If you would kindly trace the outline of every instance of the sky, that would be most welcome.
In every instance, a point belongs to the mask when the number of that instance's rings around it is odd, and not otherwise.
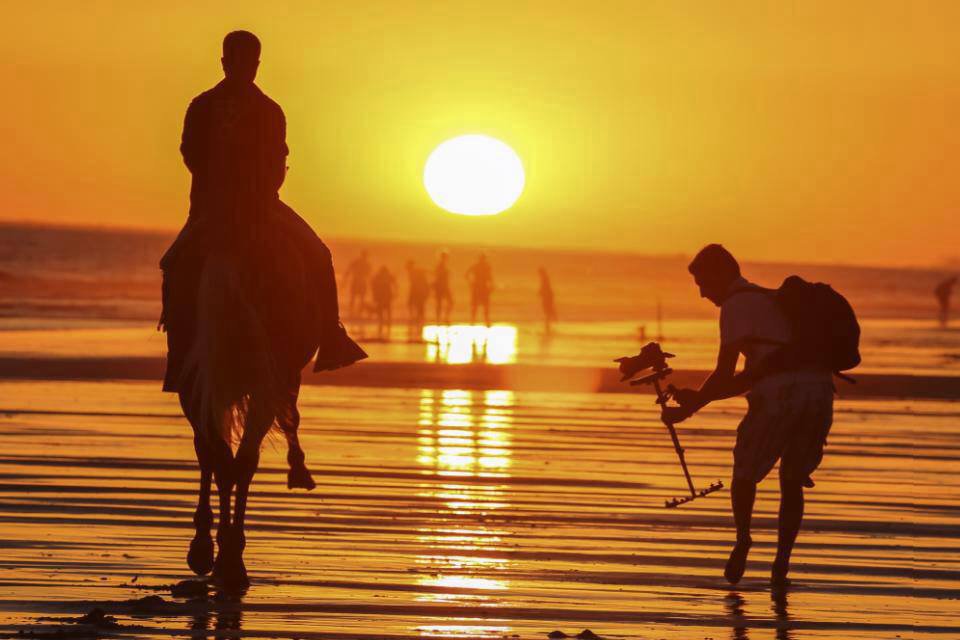
[[[232,29],[249,29],[264,42],[258,84],[286,110],[291,167],[281,194],[324,237],[366,238],[689,254],[707,242],[722,242],[745,259],[929,266],[960,258],[955,212],[960,202],[960,38],[947,36],[960,22],[958,2],[452,2],[359,1],[355,2],[38,2],[5,4],[0,33],[0,72],[5,94],[0,104],[0,221],[176,229],[186,217],[189,176],[177,152],[184,111],[192,97],[219,82],[221,37]],[[465,132],[497,136],[518,151],[526,170],[526,190],[514,207],[498,216],[472,219],[447,213],[432,204],[422,184],[423,163],[436,144]]]

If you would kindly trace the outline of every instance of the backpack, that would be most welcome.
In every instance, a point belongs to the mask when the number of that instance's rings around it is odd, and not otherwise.
[[[812,283],[794,275],[785,279],[779,288],[774,291],[775,300],[787,319],[793,336],[791,342],[781,347],[765,360],[763,368],[767,372],[812,368],[828,370],[849,381],[854,381],[840,372],[855,368],[861,361],[859,350],[860,327],[853,309],[845,297],[825,283]]]

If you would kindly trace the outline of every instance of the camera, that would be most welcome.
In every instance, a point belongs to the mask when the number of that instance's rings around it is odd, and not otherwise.
[[[667,358],[673,358],[674,354],[663,351],[659,344],[655,342],[650,342],[643,347],[638,355],[630,357],[622,357],[615,360],[619,365],[619,370],[622,375],[621,382],[628,380],[646,369],[652,369],[658,379],[666,376],[669,372],[669,368],[666,362]]]

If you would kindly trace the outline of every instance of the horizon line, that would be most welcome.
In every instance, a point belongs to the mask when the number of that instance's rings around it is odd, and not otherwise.
[[[673,252],[639,252],[626,249],[589,249],[561,245],[541,246],[508,243],[494,244],[417,240],[398,237],[394,238],[331,235],[320,239],[352,244],[356,243],[371,242],[417,245],[434,245],[438,247],[470,247],[483,250],[494,249],[529,249],[546,252],[551,251],[584,254],[608,254],[650,258],[691,259],[693,255],[681,251]],[[743,263],[757,265],[787,265],[871,269],[901,269],[921,271],[960,271],[960,256],[924,264],[920,263],[888,264],[858,262],[786,260],[771,260],[744,258]],[[51,229],[113,233],[176,234],[180,227],[176,226],[165,227],[126,225],[110,225],[28,220],[0,219],[0,227],[13,227]]]

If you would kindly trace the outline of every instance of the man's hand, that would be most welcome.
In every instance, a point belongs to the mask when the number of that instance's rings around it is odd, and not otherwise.
[[[692,412],[681,406],[665,406],[662,408],[661,419],[664,424],[676,424],[683,421],[692,415]]]
[[[697,390],[688,388],[673,390],[673,399],[681,406],[695,411],[700,405],[700,395]]]

